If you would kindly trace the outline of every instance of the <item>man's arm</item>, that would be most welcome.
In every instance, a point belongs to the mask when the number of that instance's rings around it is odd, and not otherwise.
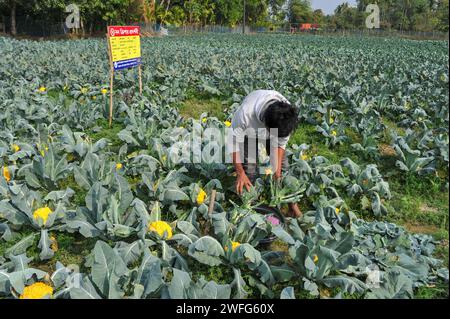
[[[239,152],[234,152],[232,155],[233,164],[236,172],[237,173],[236,188],[237,193],[241,195],[244,187],[249,191],[251,186],[252,188],[252,184],[245,172],[241,162]]]
[[[277,166],[275,174],[275,178],[278,179],[280,179],[282,175],[282,166],[285,153],[285,149],[278,147],[277,150],[277,157],[276,162]]]

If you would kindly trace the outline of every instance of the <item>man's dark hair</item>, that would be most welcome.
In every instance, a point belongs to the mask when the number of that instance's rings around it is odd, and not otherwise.
[[[273,103],[268,106],[264,116],[264,120],[265,124],[268,129],[278,129],[278,137],[282,138],[288,136],[296,129],[298,122],[298,113],[297,109],[290,104],[284,102],[278,101]]]

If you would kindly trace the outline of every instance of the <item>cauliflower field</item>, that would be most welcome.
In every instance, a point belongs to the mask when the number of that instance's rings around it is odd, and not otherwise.
[[[137,93],[137,70],[118,71],[115,78],[113,127],[108,126],[109,81],[106,39],[37,42],[0,37],[0,298],[435,298],[448,296],[448,159],[449,91],[447,42],[370,38],[335,38],[281,35],[207,35],[142,39],[143,67],[143,97]],[[233,165],[220,163],[173,163],[170,159],[175,146],[189,144],[189,135],[213,127],[223,129],[229,125],[233,111],[248,93],[256,89],[276,89],[300,108],[300,124],[288,147],[290,169],[279,186],[265,175],[241,198],[234,193]],[[282,225],[254,211],[259,203],[283,208],[290,201],[299,201],[304,214],[300,219],[285,218]],[[263,245],[260,241],[273,235],[277,240]]]

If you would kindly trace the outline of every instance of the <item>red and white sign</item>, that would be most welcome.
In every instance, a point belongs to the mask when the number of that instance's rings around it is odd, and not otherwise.
[[[140,36],[140,26],[109,26],[108,29],[109,35],[110,37],[127,36]]]

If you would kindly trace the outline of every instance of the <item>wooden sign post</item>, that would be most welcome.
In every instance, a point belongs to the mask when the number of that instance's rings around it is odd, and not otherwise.
[[[113,111],[113,92],[114,72],[124,69],[138,67],[139,81],[139,91],[142,96],[141,48],[140,41],[140,26],[108,26],[107,35],[108,51],[110,66],[110,97],[109,120],[109,126],[112,127]]]

